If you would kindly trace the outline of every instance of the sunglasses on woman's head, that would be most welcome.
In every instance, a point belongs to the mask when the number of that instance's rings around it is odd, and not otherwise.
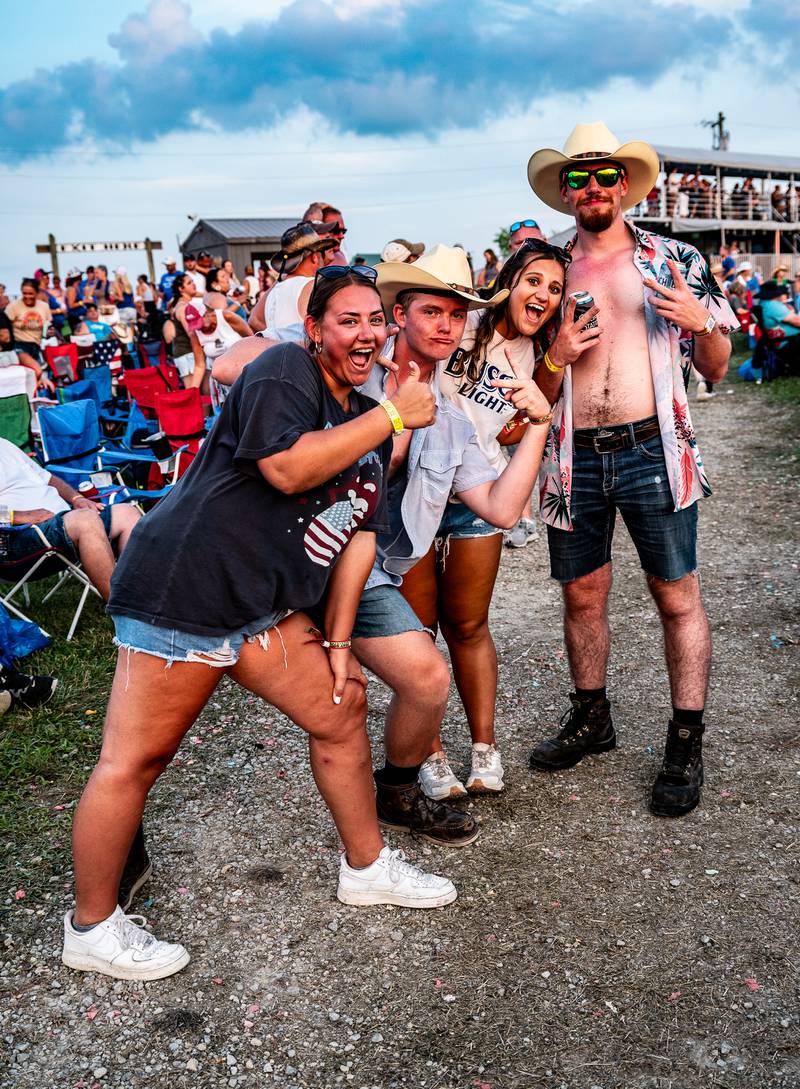
[[[562,178],[571,189],[578,190],[588,187],[590,178],[594,177],[599,185],[604,188],[612,188],[624,175],[625,171],[619,167],[600,167],[595,168],[571,169],[563,173]]]
[[[565,267],[571,263],[572,257],[570,253],[560,247],[555,246],[545,240],[537,239],[525,239],[509,260],[518,260],[521,254],[537,253],[550,256],[561,263]]]
[[[532,219],[526,219],[521,221],[517,221],[511,224],[509,228],[509,233],[513,234],[520,229],[524,227],[531,228],[539,228],[538,223]]]
[[[328,265],[317,270],[316,277],[323,279],[334,280],[352,273],[357,275],[372,283],[376,282],[378,274],[376,269],[367,265]]]

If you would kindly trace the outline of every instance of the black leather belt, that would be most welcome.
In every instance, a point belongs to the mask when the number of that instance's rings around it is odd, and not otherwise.
[[[627,448],[631,448],[660,434],[660,426],[657,418],[653,417],[640,422],[606,428],[576,430],[573,437],[575,447],[591,449],[598,454],[610,453]]]

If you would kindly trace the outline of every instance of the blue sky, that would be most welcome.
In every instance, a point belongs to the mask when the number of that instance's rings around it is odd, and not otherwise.
[[[575,121],[604,119],[620,138],[697,147],[710,146],[700,120],[725,110],[736,150],[793,154],[800,143],[800,116],[796,59],[800,52],[800,8],[768,6],[763,0],[675,3],[625,0],[606,6],[575,0],[563,13],[538,0],[310,0],[240,0],[225,13],[215,0],[70,5],[45,0],[33,9],[4,12],[7,48],[0,87],[0,173],[6,198],[0,210],[0,279],[16,290],[19,276],[36,266],[34,246],[52,232],[62,241],[159,237],[170,252],[192,227],[187,215],[296,215],[313,199],[328,199],[346,212],[349,252],[378,250],[389,237],[464,243],[478,255],[504,223],[533,213],[551,231],[567,222],[538,202],[526,184],[526,160],[538,146],[560,147]],[[138,256],[126,255],[129,271],[140,272]]]

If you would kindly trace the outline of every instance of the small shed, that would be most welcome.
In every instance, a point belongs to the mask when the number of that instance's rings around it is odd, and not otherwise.
[[[266,261],[279,251],[281,235],[299,220],[299,216],[292,218],[229,218],[199,219],[181,246],[182,256],[195,256],[202,251],[207,251],[212,257],[223,261],[229,258],[233,263],[234,269],[240,277],[244,272],[245,265],[251,264],[255,269],[260,261]]]

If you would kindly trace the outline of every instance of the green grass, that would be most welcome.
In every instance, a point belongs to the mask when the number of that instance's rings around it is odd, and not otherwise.
[[[0,880],[4,891],[13,885],[31,891],[44,884],[54,870],[62,872],[69,845],[69,826],[72,809],[98,753],[103,716],[113,674],[115,651],[112,642],[112,625],[103,612],[102,603],[94,596],[87,602],[73,641],[67,644],[65,637],[78,595],[78,587],[68,586],[45,604],[40,600],[53,581],[47,580],[32,587],[30,607],[20,607],[54,637],[52,645],[17,663],[22,672],[54,675],[60,682],[54,698],[42,708],[30,711],[14,708],[0,719]]]

